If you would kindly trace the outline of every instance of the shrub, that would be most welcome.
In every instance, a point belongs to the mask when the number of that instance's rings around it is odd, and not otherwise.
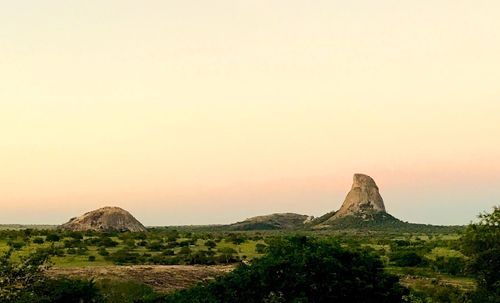
[[[266,252],[267,245],[261,243],[257,243],[256,246],[256,252],[260,254],[262,254]]]
[[[161,251],[164,247],[162,243],[158,241],[153,241],[155,242],[152,242],[145,246],[151,251]]]
[[[121,264],[119,265],[126,264],[137,264],[141,262],[142,260],[141,256],[137,253],[136,252],[132,252],[126,249],[122,249],[115,252],[109,256],[110,260],[111,260],[116,264]]]
[[[407,267],[405,266],[412,267],[421,265],[425,263],[422,257],[416,253],[412,251],[399,251],[401,252],[396,252],[392,254],[391,253],[390,259],[395,265],[400,266]]]
[[[0,257],[0,302],[15,302],[20,298],[28,294],[32,293],[36,285],[45,281],[43,270],[47,267],[46,262],[48,261],[49,255],[47,251],[43,250],[39,250],[25,257],[21,257],[20,261],[16,262],[12,260],[12,256],[13,250],[11,249]]]
[[[212,240],[208,240],[205,242],[205,246],[209,249],[212,249],[216,247],[218,245]]]
[[[23,302],[56,303],[75,303],[92,302],[96,303],[105,302],[102,298],[101,294],[94,281],[93,280],[71,279],[64,278],[60,279],[53,279],[47,280],[43,283],[38,283],[34,289],[33,295],[26,294],[24,298],[20,298],[19,303]]]
[[[392,303],[401,302],[406,290],[399,285],[397,277],[388,274],[384,272],[382,263],[374,256],[365,252],[352,252],[345,249],[335,242],[324,240],[317,240],[305,237],[293,237],[275,241],[270,247],[267,255],[254,261],[251,266],[241,265],[232,272],[213,281],[187,290],[180,291],[166,297],[166,302],[174,302],[179,303],[188,302],[192,303],[211,302],[244,302],[248,303],[259,302],[303,302],[370,303],[381,302]]]
[[[41,237],[36,237],[31,241],[35,244],[42,244],[44,243],[44,239]]]
[[[49,234],[48,236],[47,234],[46,241],[53,242],[58,242],[60,240],[60,236],[57,234]]]
[[[500,302],[500,222],[500,207],[495,207],[492,213],[479,215],[479,223],[469,225],[462,239],[463,250],[466,255],[470,257],[470,262],[468,265],[468,271],[477,278],[479,285],[475,301],[483,303],[492,302]]]
[[[232,248],[228,247],[223,247],[218,249],[219,254],[218,259],[220,263],[231,263],[239,261],[239,259],[237,256],[237,251]]]
[[[99,247],[98,250],[98,254],[102,256],[109,256],[109,252],[105,249],[107,248],[101,247]]]
[[[105,279],[98,282],[97,285],[101,291],[102,297],[105,302],[116,303],[152,302],[157,300],[160,296],[149,286],[144,284],[131,281],[121,281]]]

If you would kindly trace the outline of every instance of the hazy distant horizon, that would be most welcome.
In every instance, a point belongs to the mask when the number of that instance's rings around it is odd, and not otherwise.
[[[500,1],[305,1],[295,0],[237,1],[85,1],[8,1],[0,5],[0,224],[22,223],[59,224],[79,214],[106,205],[116,205],[128,210],[146,225],[221,224],[277,212],[295,212],[318,216],[339,208],[351,185],[353,173],[362,172],[375,178],[389,213],[408,222],[436,224],[467,224],[483,211],[500,204],[500,88]]]
[[[140,202],[128,204],[108,202],[81,204],[69,210],[63,207],[57,209],[40,207],[36,212],[29,212],[0,221],[0,224],[45,224],[56,225],[64,223],[72,217],[79,216],[86,212],[105,206],[119,206],[129,211],[146,226],[200,225],[213,224],[229,224],[255,216],[276,213],[294,212],[318,217],[328,212],[338,210],[351,186],[352,177],[346,180],[320,184],[319,179],[312,179],[307,182],[310,186],[299,188],[288,188],[289,184],[297,183],[297,180],[289,180],[278,186],[281,190],[279,195],[289,198],[278,200],[276,205],[271,205],[276,193],[269,194],[269,188],[277,188],[276,184],[262,184],[253,189],[260,188],[263,192],[255,193],[257,201],[262,200],[270,204],[252,208],[253,201],[245,201],[240,197],[245,195],[232,187],[209,193],[220,194],[222,198],[216,201],[223,207],[216,213],[220,215],[216,218],[204,216],[205,212],[196,210],[201,206],[193,202],[175,208],[173,212],[158,213],[156,208],[147,210],[140,207]],[[411,179],[398,183],[400,190],[396,189],[390,190],[393,185],[386,186],[385,182],[381,183],[376,180],[383,196],[387,211],[399,219],[413,223],[440,225],[464,225],[476,220],[479,213],[491,210],[493,206],[499,205],[486,200],[473,203],[465,197],[450,201],[451,193],[437,191],[427,192],[421,192],[421,188],[429,188],[433,186],[432,182],[416,185],[411,183]],[[492,197],[498,196],[499,192],[498,188],[494,190],[492,185],[484,184],[483,190]],[[19,217],[32,219],[29,221],[13,221]],[[312,197],[310,202],[302,203],[304,197]],[[168,207],[168,202],[158,202],[157,206],[163,204]],[[438,198],[442,199],[438,205],[433,201]],[[193,199],[193,197],[187,196],[182,199]],[[344,193],[340,187],[345,187]],[[246,209],[240,206],[246,204]]]

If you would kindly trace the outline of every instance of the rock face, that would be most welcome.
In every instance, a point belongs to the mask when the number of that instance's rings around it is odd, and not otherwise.
[[[128,212],[118,207],[105,207],[86,213],[79,217],[73,218],[68,222],[60,226],[59,228],[64,230],[79,231],[118,231],[122,232],[126,231],[137,232],[141,232],[146,231],[146,228]]]
[[[379,192],[379,189],[375,182],[370,176],[362,174],[355,174],[353,178],[353,183],[350,191],[347,195],[341,207],[338,211],[329,213],[317,219],[313,220],[312,224],[317,228],[322,228],[332,226],[352,226],[352,227],[364,225],[368,222],[371,224],[398,220],[386,213],[383,200]]]
[[[379,192],[379,189],[374,180],[370,176],[362,174],[355,174],[353,178],[353,184],[340,209],[336,212],[335,217],[341,217],[349,215],[360,215],[377,213],[381,212],[385,213],[386,212],[383,200]]]

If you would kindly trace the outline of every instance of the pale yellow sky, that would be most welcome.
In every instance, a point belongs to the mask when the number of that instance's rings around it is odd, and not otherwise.
[[[478,213],[500,202],[500,1],[234,1],[29,1],[0,3],[0,223],[58,223],[90,209],[109,204],[123,206],[148,225],[227,223],[258,214],[292,211],[316,215],[338,208],[349,188],[353,172],[371,174],[379,183],[389,211],[404,220],[430,223],[465,224]]]

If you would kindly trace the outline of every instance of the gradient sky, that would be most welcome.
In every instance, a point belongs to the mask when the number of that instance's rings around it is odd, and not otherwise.
[[[275,1],[188,1],[96,1],[18,1],[0,2],[0,223],[61,223],[88,210],[111,204],[127,209],[146,225],[228,223],[256,215],[278,212],[298,212],[317,216],[339,208],[352,183],[352,173],[367,173],[377,181],[389,212],[405,221],[438,224],[465,224],[500,202],[500,1],[455,0]]]

